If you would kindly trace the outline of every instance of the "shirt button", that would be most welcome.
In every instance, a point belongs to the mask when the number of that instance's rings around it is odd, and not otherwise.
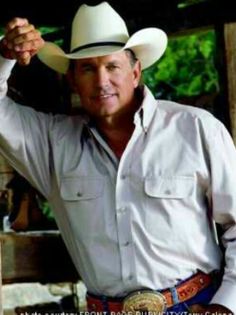
[[[123,244],[124,247],[128,247],[130,244],[130,242],[128,241]]]
[[[77,196],[80,197],[82,196],[82,193],[81,192],[77,192]]]
[[[129,275],[128,280],[131,281],[133,280],[133,275]]]
[[[120,207],[122,208],[118,208],[117,211],[119,213],[124,213],[126,211],[126,207]]]
[[[125,180],[127,177],[126,173],[125,175],[124,173],[122,176],[121,174],[121,179]]]

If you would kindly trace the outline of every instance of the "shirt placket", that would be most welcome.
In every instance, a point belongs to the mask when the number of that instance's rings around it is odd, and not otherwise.
[[[135,260],[134,249],[132,222],[132,194],[130,190],[129,179],[130,181],[130,172],[132,160],[132,153],[133,147],[137,139],[140,135],[142,131],[141,126],[137,126],[124,152],[120,161],[117,173],[116,192],[116,220],[118,235],[118,244],[120,253],[121,269],[121,275],[122,279],[125,284],[126,288],[133,287],[135,280]]]

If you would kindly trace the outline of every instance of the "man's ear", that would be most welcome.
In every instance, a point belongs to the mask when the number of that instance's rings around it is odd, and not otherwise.
[[[134,82],[134,87],[136,88],[138,86],[141,79],[142,70],[141,69],[141,62],[138,60],[137,60],[135,65],[134,66],[133,70]]]

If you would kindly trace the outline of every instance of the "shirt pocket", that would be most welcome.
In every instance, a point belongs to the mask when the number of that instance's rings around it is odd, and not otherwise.
[[[193,209],[194,199],[194,188],[195,178],[191,176],[156,176],[158,177],[146,179],[144,183],[144,188],[145,194],[143,215],[146,232],[151,236],[153,236],[152,241],[156,245],[166,249],[172,248],[174,242],[178,244],[177,240],[181,237],[183,228],[182,225],[185,222],[189,215],[189,209]],[[175,248],[178,248],[177,244]]]
[[[86,243],[89,242],[93,242],[98,236],[98,231],[104,231],[105,227],[105,220],[103,210],[104,189],[105,181],[103,177],[95,177],[80,176],[76,177],[72,177],[62,178],[60,190],[64,205],[65,210],[65,214],[71,230],[76,239]]]
[[[159,176],[158,177],[146,179],[144,183],[144,190],[146,194],[150,197],[164,199],[181,199],[189,197],[193,194],[194,186],[194,176],[173,176],[169,177]]]
[[[104,188],[104,182],[103,178],[98,178],[82,176],[77,176],[79,177],[74,177],[62,178],[61,181],[61,195],[64,201],[77,201],[90,200],[95,199],[101,196],[102,196]]]

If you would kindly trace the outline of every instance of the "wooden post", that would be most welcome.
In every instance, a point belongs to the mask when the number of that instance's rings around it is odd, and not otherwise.
[[[0,243],[0,315],[3,315],[3,308],[2,293],[2,271],[1,256],[1,241]]]
[[[226,23],[224,26],[225,49],[225,53],[227,69],[226,68],[227,73],[228,87],[229,109],[230,113],[231,129],[233,139],[235,144],[236,144],[236,23]]]

